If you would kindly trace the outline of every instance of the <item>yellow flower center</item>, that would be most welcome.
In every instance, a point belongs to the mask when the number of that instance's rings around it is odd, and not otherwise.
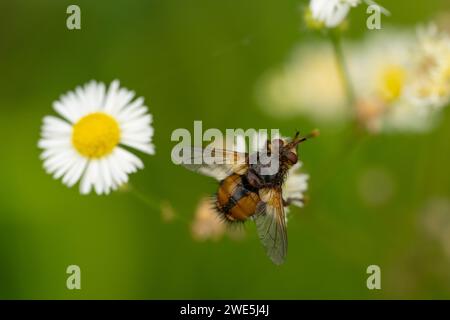
[[[405,83],[406,73],[403,67],[395,65],[392,65],[383,70],[380,76],[379,89],[382,99],[388,102],[391,102],[399,98],[402,93]]]
[[[120,140],[120,130],[119,125],[114,118],[104,113],[99,112],[93,113],[83,117],[73,126],[72,141],[73,145],[80,154],[89,158],[100,158],[111,153],[118,144]]]

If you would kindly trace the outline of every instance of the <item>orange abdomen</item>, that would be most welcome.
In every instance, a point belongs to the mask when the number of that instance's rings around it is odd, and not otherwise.
[[[233,174],[222,181],[217,193],[217,198],[216,205],[219,211],[224,214],[224,216],[227,220],[234,221],[244,221],[254,214],[256,210],[256,207],[260,200],[258,194],[249,190],[243,185],[241,175]]]

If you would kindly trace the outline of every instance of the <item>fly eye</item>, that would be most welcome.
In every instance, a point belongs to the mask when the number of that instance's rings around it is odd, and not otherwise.
[[[286,157],[288,161],[292,164],[296,164],[298,162],[298,158],[296,154],[292,152],[288,152],[287,154],[286,152]]]

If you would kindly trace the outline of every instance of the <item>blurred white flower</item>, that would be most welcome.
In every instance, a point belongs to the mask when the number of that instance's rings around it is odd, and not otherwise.
[[[283,189],[283,199],[290,200],[290,204],[299,207],[303,207],[304,203],[304,194],[308,188],[308,183],[309,175],[305,174],[300,171],[302,165],[300,161],[289,170],[289,174],[284,184]]]
[[[324,23],[327,28],[333,28],[339,25],[346,17],[352,7],[355,7],[362,2],[359,0],[311,0],[309,8],[310,8],[313,18],[318,21]]]
[[[418,30],[418,47],[414,50],[413,59],[414,64],[413,75],[414,79],[409,92],[418,105],[430,109],[436,108],[437,109],[447,105],[450,101],[450,34],[438,31],[436,24],[432,24],[426,27],[420,27]]]
[[[361,42],[355,43],[348,43],[345,45],[347,58],[355,93],[359,96],[374,98],[389,103],[399,98],[402,94],[408,68],[408,62],[413,45],[414,38],[410,32],[386,29],[381,33],[369,33],[367,37]]]
[[[373,133],[401,131],[408,132],[422,132],[431,129],[438,119],[439,111],[450,103],[450,35],[437,29],[433,24],[425,28],[418,28],[417,33],[388,29],[378,32],[369,33],[364,42],[348,42],[344,44],[344,54],[355,99],[355,106],[350,106],[347,102],[345,83],[337,63],[334,52],[328,43],[320,43],[304,44],[296,49],[282,68],[266,73],[257,86],[257,97],[261,106],[272,116],[287,117],[298,115],[305,115],[317,122],[336,123],[341,121],[355,118],[362,127]]]
[[[43,151],[41,155],[45,170],[56,179],[62,178],[63,183],[70,187],[80,181],[80,192],[87,195],[93,186],[97,194],[106,194],[122,185],[128,181],[128,175],[144,167],[142,161],[132,153],[124,149],[120,145],[130,147],[149,154],[154,154],[154,147],[151,142],[153,134],[152,117],[144,103],[143,97],[132,101],[136,93],[119,87],[119,81],[112,82],[107,91],[103,83],[94,81],[89,82],[83,87],[77,87],[75,91],[67,93],[53,104],[54,110],[62,117],[48,116],[44,117],[40,139],[38,145]]]
[[[416,36],[407,32],[389,32],[385,31],[381,34],[371,34],[363,45],[350,45],[348,52],[349,66],[357,100],[357,113],[358,119],[370,132],[391,131],[424,131],[430,129],[435,121],[437,112],[450,102],[450,41],[448,35],[439,33],[435,27],[424,29],[419,28]]]
[[[191,233],[193,238],[198,241],[202,241],[211,240],[216,241],[222,238],[226,234],[233,240],[241,240],[245,235],[245,230],[239,226],[226,228],[227,226],[217,213],[215,209],[214,202],[209,197],[202,197],[198,204],[191,227]]]
[[[356,115],[359,122],[371,132],[380,132],[384,127],[387,114],[394,109],[393,105],[399,102],[404,93],[408,73],[410,69],[410,53],[413,47],[414,40],[413,35],[407,32],[395,31],[385,31],[382,33],[372,33],[361,43],[350,43],[346,45],[346,53],[350,74],[356,98]]]
[[[326,42],[300,46],[296,48],[290,58],[284,66],[276,70],[267,73],[261,80],[257,87],[257,97],[261,106],[272,116],[283,117],[291,117],[295,115],[305,115],[312,118],[318,122],[337,123],[347,118],[350,114],[350,107],[347,102],[345,87],[331,46]]]
[[[221,221],[219,216],[215,210],[214,205],[212,200],[206,197],[200,200],[197,207],[194,218],[191,228],[192,235],[195,240],[202,241],[209,239],[216,240],[220,239],[225,232],[226,228],[225,222]]]

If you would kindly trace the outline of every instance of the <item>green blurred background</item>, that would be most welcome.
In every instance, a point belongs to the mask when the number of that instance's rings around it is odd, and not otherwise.
[[[436,234],[446,222],[450,226],[450,213],[447,205],[450,197],[450,112],[446,111],[439,126],[427,135],[382,135],[362,139],[350,152],[343,151],[347,127],[320,127],[321,137],[302,146],[303,169],[310,174],[309,204],[303,209],[294,209],[288,227],[290,244],[287,262],[281,268],[272,264],[261,248],[253,225],[247,224],[247,237],[237,242],[226,237],[219,241],[193,241],[189,225],[200,197],[215,191],[214,181],[173,165],[170,158],[172,131],[177,128],[193,129],[193,120],[203,120],[203,128],[280,128],[284,134],[291,135],[297,127],[305,133],[318,125],[301,117],[285,120],[273,119],[262,112],[255,99],[255,83],[266,70],[283,63],[292,48],[306,39],[301,27],[300,1],[250,0],[205,0],[31,1],[15,0],[0,2],[0,131],[2,144],[0,162],[0,298],[62,299],[119,298],[131,299],[200,298],[214,299],[233,298],[295,299],[304,298],[450,298],[450,236]],[[61,94],[92,79],[107,82],[119,78],[122,85],[144,96],[154,118],[156,156],[139,155],[147,168],[131,176],[131,184],[144,195],[169,202],[181,218],[171,223],[162,222],[160,210],[151,209],[128,192],[117,192],[108,196],[81,196],[76,188],[68,189],[43,171],[37,146],[42,116],[53,113],[51,105]],[[426,22],[450,7],[447,0],[381,1],[393,14],[382,21],[413,28],[418,22]],[[359,38],[365,31],[366,13],[362,7],[352,11],[348,38]],[[71,264],[80,265],[82,274],[82,290],[69,291],[66,287],[66,267]],[[382,290],[369,291],[366,286],[366,267],[372,264],[380,265],[382,272]],[[69,32],[66,27],[66,7],[77,3],[81,8],[82,30]],[[383,192],[390,191],[383,202],[366,201],[364,194]]]

